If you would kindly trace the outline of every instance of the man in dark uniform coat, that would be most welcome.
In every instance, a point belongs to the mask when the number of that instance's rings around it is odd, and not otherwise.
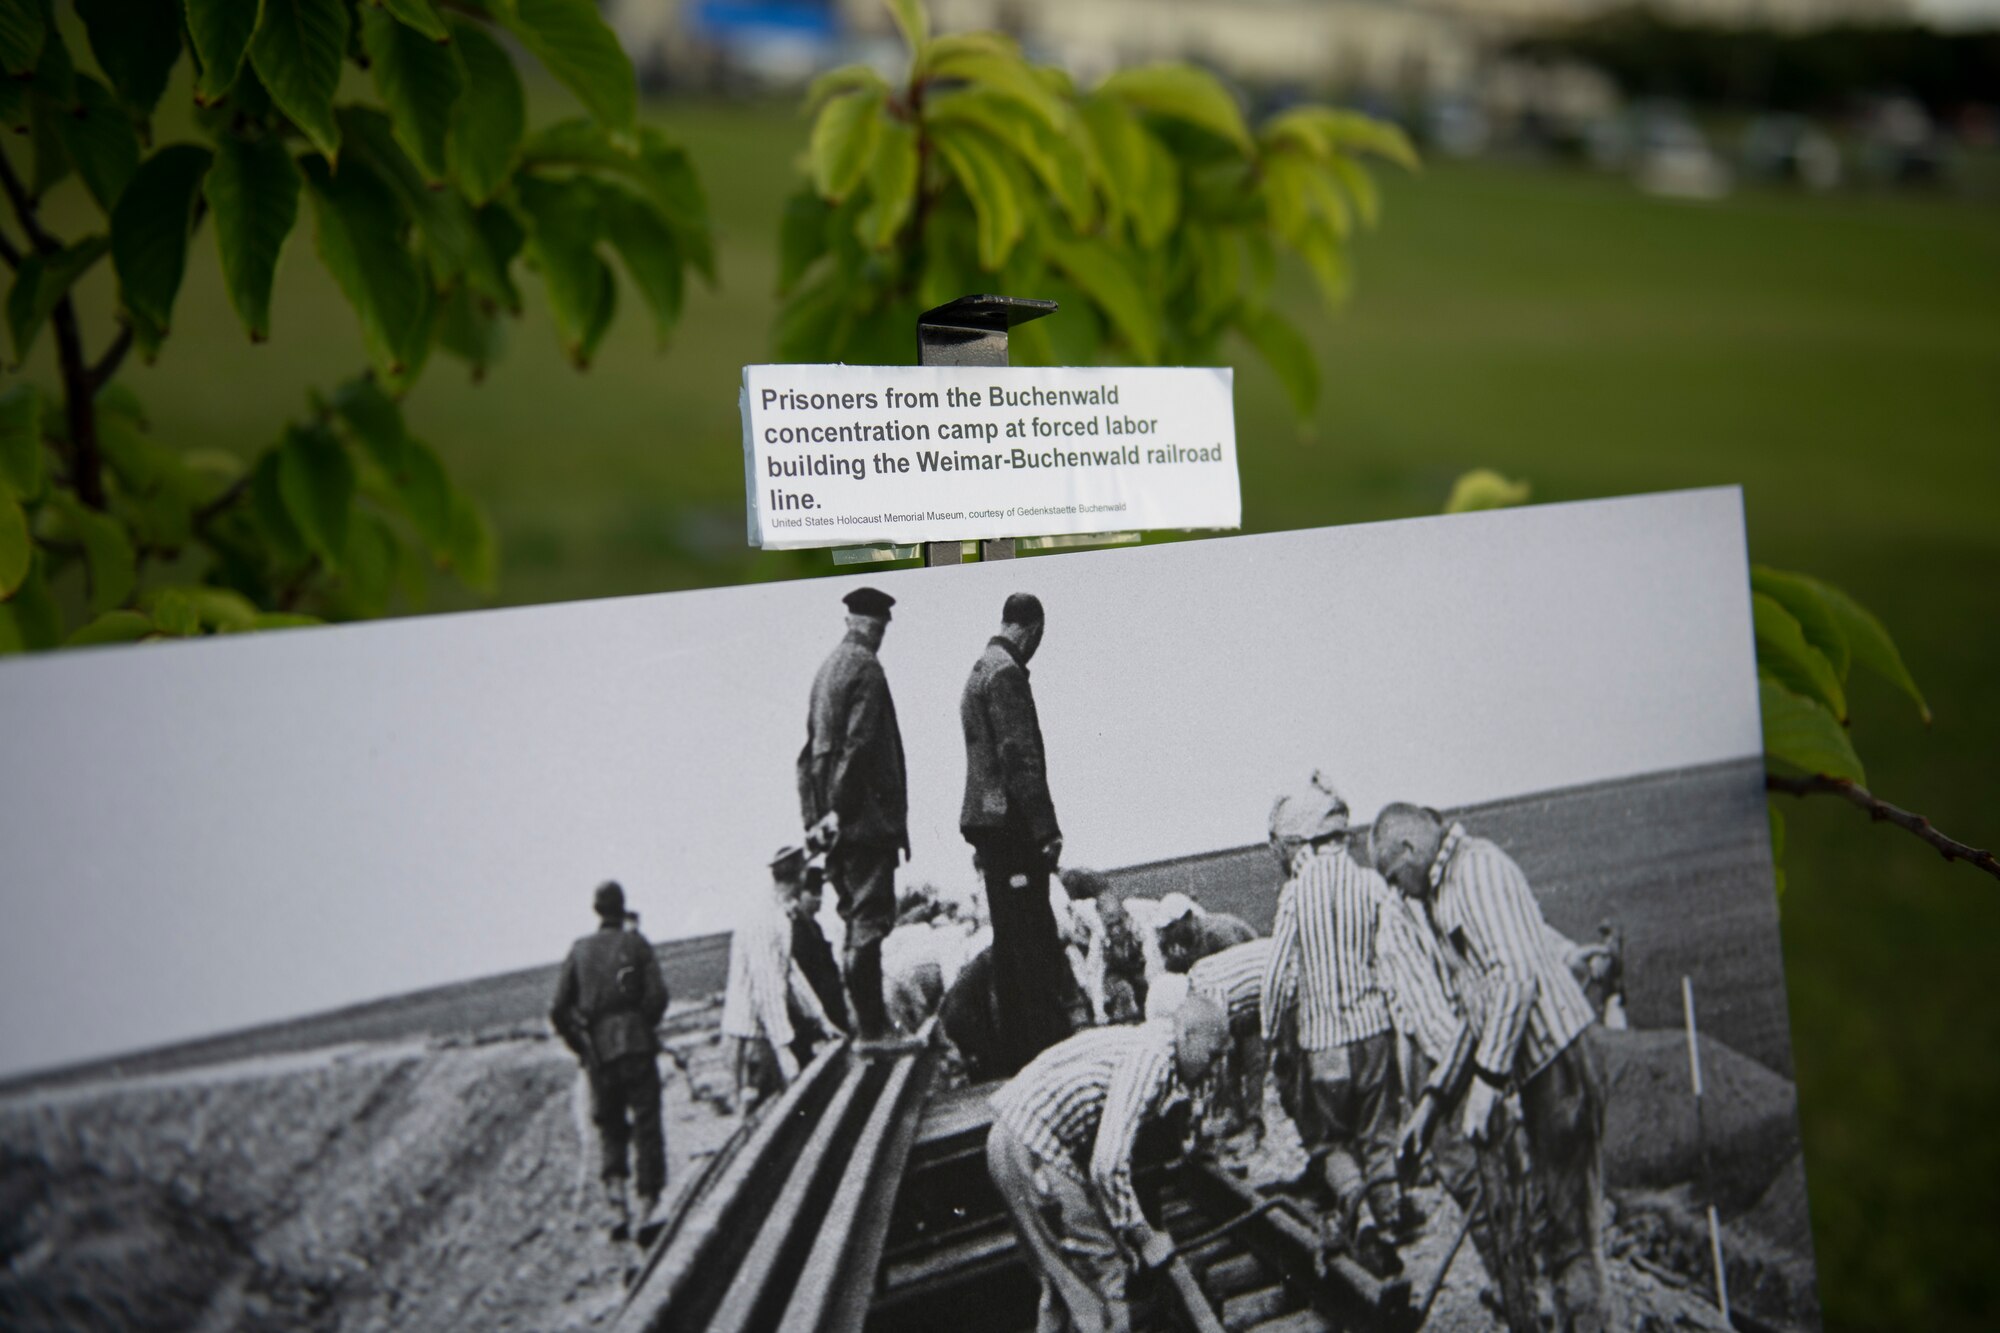
[[[629,1147],[635,1157],[641,1224],[653,1213],[665,1184],[666,1167],[656,1029],[667,1007],[668,993],[655,951],[635,927],[630,929],[621,885],[607,881],[596,890],[593,904],[600,921],[598,930],[575,941],[562,967],[550,1013],[551,1025],[582,1062],[590,1083],[593,1120],[601,1137],[601,1174],[611,1210],[613,1236],[629,1235],[630,1219],[625,1192]]]
[[[846,594],[847,632],[820,667],[811,690],[807,741],[798,758],[798,787],[809,846],[826,849],[826,867],[846,929],[845,970],[850,1007],[860,1040],[879,1043],[890,1035],[882,988],[881,944],[895,923],[894,871],[899,854],[908,854],[907,791],[903,750],[894,705],[877,653],[889,621],[894,598],[865,586]]]
[[[1031,594],[1014,593],[1004,603],[1002,627],[974,665],[961,697],[960,711],[967,752],[967,776],[960,823],[984,880],[993,931],[992,957],[994,1002],[1000,1026],[993,1075],[1010,1075],[1070,1033],[1069,1003],[1076,986],[1057,932],[1049,892],[1049,877],[1059,864],[1062,840],[1047,782],[1043,742],[1026,666],[1044,637],[1045,617],[1040,601]]]
[[[831,946],[817,920],[822,897],[823,874],[818,867],[807,867],[797,896],[791,905],[792,956],[827,1016],[844,1029],[850,1025],[843,989],[842,975]],[[795,1047],[802,1064],[811,1058],[811,1016],[794,1012]]]

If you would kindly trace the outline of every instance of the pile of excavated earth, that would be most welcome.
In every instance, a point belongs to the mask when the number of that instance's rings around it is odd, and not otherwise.
[[[449,1327],[548,1333],[603,1326],[618,1307],[634,1247],[609,1240],[596,1199],[591,1138],[573,1058],[541,1028],[461,1040],[341,1047],[160,1075],[8,1094],[0,1109],[0,1327],[24,1330],[384,1330]],[[1607,1132],[1612,1282],[1631,1329],[1725,1329],[1715,1309],[1696,1126],[1678,1033],[1596,1033],[1611,1086]],[[1792,1084],[1717,1043],[1704,1049],[1708,1091],[1705,1121],[1733,1298],[1778,1327],[1818,1327]],[[711,1003],[670,1013],[666,1114],[672,1191],[739,1123],[726,1107],[731,1075]],[[1430,1327],[1450,1333],[1497,1330],[1476,1253],[1466,1244],[1451,1265]],[[1417,1194],[1432,1220],[1406,1260],[1419,1291],[1443,1261],[1459,1217],[1442,1190],[1423,1184]],[[1235,1164],[1258,1182],[1297,1176],[1303,1164],[1295,1137],[1273,1105],[1267,1141]]]

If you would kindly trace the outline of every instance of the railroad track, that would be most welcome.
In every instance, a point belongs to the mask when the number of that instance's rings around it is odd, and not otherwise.
[[[843,1042],[822,1052],[781,1097],[741,1129],[680,1196],[635,1280],[614,1333],[1016,1333],[1034,1327],[1038,1283],[1022,1256],[985,1164],[988,1086],[930,1095],[938,1056],[933,1045],[892,1059],[860,1057]],[[1150,1212],[1174,1238],[1180,1251],[1170,1267],[1135,1285],[1135,1328],[1209,1333],[1394,1333],[1412,1326],[1407,1283],[1381,1283],[1349,1261],[1318,1273],[1313,1222],[1283,1198],[1267,1198],[1210,1165],[1164,1165],[1169,1146],[1157,1135],[1141,1141],[1135,1182]]]

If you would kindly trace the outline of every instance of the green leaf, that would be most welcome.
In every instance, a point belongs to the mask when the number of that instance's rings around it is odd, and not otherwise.
[[[447,141],[447,156],[451,174],[468,198],[481,203],[490,200],[511,174],[526,128],[525,95],[512,58],[481,24],[453,15],[450,21],[453,42],[463,69],[463,88],[451,111]]]
[[[259,612],[250,628],[259,631],[264,631],[311,627],[321,625],[325,622],[321,618],[307,614],[280,612]]]
[[[960,81],[986,89],[1015,101],[1040,118],[1052,129],[1062,129],[1064,119],[1064,104],[1019,56],[974,49],[955,49],[927,61],[926,72],[931,79]]]
[[[437,43],[446,43],[451,35],[431,0],[379,0],[383,8],[397,19]]]
[[[411,442],[399,404],[385,392],[374,379],[364,376],[346,382],[337,388],[333,397],[333,407],[377,464],[393,478],[403,469]]]
[[[1316,164],[1293,153],[1273,153],[1266,158],[1259,187],[1272,228],[1279,237],[1296,246],[1306,235],[1313,222],[1313,195],[1311,178],[1317,174]]]
[[[1818,580],[1813,580],[1848,641],[1853,661],[1870,669],[1903,691],[1916,705],[1923,721],[1928,725],[1932,716],[1924,697],[1907,668],[1895,643],[1879,619],[1839,588]]]
[[[1095,226],[1096,202],[1089,164],[1076,142],[1081,132],[1058,133],[1019,103],[984,89],[968,89],[939,96],[925,105],[925,121],[932,127],[957,120],[977,127],[1012,149],[1059,200],[1074,229],[1083,233]],[[914,141],[910,166],[912,186],[915,182]]]
[[[45,558],[39,551],[31,554],[29,572],[11,598],[0,604],[0,654],[41,650],[56,646],[62,639],[62,615],[47,586]]]
[[[301,160],[316,221],[318,249],[323,261],[358,315],[372,360],[385,374],[400,374],[411,359],[413,342],[425,312],[424,280],[404,239],[403,218],[387,185],[360,161],[345,163],[337,176],[329,172],[324,160],[310,155]]]
[[[1350,274],[1344,249],[1335,233],[1326,225],[1316,225],[1308,228],[1304,236],[1295,243],[1295,247],[1307,264],[1319,287],[1323,298],[1328,304],[1337,304],[1346,298],[1350,284]]]
[[[1847,719],[1847,702],[1839,678],[1825,655],[1806,639],[1799,621],[1776,599],[1762,593],[1753,593],[1752,605],[1759,666],[1795,693],[1824,704],[1843,724]]]
[[[249,48],[249,60],[275,104],[331,162],[337,155],[341,136],[332,108],[349,39],[349,15],[344,0],[263,0],[264,14]]]
[[[30,572],[33,550],[26,516],[18,502],[10,495],[0,495],[0,602],[11,598]]]
[[[984,132],[958,123],[937,126],[932,141],[971,199],[977,221],[979,263],[990,272],[1000,268],[1026,231],[1022,200],[1003,156],[1007,150]]]
[[[929,32],[928,20],[921,0],[886,0],[890,12],[909,49],[914,53],[919,51],[925,46]]]
[[[111,248],[108,238],[100,235],[86,238],[74,245],[47,255],[35,251],[23,256],[7,299],[7,318],[17,363],[25,360],[42,326],[47,322],[57,304],[79,277]]]
[[[1809,774],[1820,774],[1865,784],[1865,772],[1845,729],[1823,705],[1793,692],[1771,676],[1760,672],[1759,682],[1764,746],[1767,758]]]
[[[814,188],[804,188],[794,193],[788,200],[781,220],[780,233],[780,268],[776,292],[781,296],[789,294],[812,265],[827,252],[827,220],[833,212]]]
[[[1100,84],[1099,92],[1114,96],[1143,111],[1195,125],[1237,146],[1247,154],[1255,150],[1237,101],[1212,74],[1189,65],[1161,64],[1119,71]]]
[[[687,154],[652,126],[639,127],[637,153],[613,141],[604,131],[587,121],[573,120],[556,124],[534,134],[522,149],[523,165],[589,169],[614,174],[636,185],[672,227],[687,259],[713,283],[714,277],[712,241],[709,236],[704,195]]]
[[[30,184],[30,195],[38,200],[70,174],[71,164],[59,133],[59,124],[71,114],[39,94],[30,98],[30,132],[33,155],[33,169]]]
[[[278,454],[278,489],[288,515],[307,545],[329,569],[339,570],[346,551],[357,481],[353,465],[340,441],[329,431],[317,424],[290,427]]]
[[[474,381],[483,378],[486,368],[498,360],[505,347],[505,327],[489,304],[471,294],[462,284],[441,297],[436,317],[435,330],[439,345],[444,350],[471,365]]]
[[[1020,60],[1022,53],[1019,42],[1002,32],[990,30],[979,30],[942,35],[925,43],[914,65],[918,75],[927,74],[933,62],[952,59],[970,53],[979,53]],[[1035,72],[1039,77],[1049,72],[1036,68]]]
[[[151,637],[156,633],[156,627],[150,618],[136,611],[126,610],[113,610],[101,614],[71,634],[65,641],[65,645],[71,647],[99,646],[132,643]]]
[[[194,96],[198,104],[209,105],[223,98],[235,82],[263,13],[263,0],[186,0],[185,9],[189,35],[200,67]]]
[[[78,75],[75,81],[79,113],[52,117],[52,128],[89,192],[107,214],[111,212],[138,164],[139,150],[138,136],[127,112],[107,87],[88,75]]]
[[[49,29],[47,16],[42,0],[0,0],[0,67],[8,76],[18,78],[34,70]]]
[[[0,127],[24,135],[30,133],[32,128],[30,91],[28,85],[16,79],[0,77]]]
[[[271,299],[275,270],[285,241],[296,223],[302,176],[282,144],[274,139],[251,142],[225,134],[216,140],[216,157],[204,183],[204,194],[214,218],[222,269],[230,301],[253,341],[261,342],[269,336]]]
[[[561,82],[574,93],[594,119],[608,128],[625,128],[634,122],[637,104],[636,79],[628,57],[591,0],[493,0],[492,9],[498,19]]]
[[[35,58],[30,88],[50,105],[51,109],[67,114],[82,110],[76,87],[74,64],[59,27],[51,24],[46,30],[39,55]]]
[[[31,384],[17,383],[0,395],[0,495],[10,495],[23,501],[32,501],[40,495],[45,476],[41,431],[41,393]]]
[[[342,563],[342,613],[359,618],[377,618],[386,611],[393,576],[396,568],[398,543],[393,533],[377,514],[358,510],[350,527],[347,546]]]
[[[517,309],[520,301],[501,261],[494,254],[467,201],[456,190],[430,187],[395,137],[387,117],[371,108],[344,107],[340,114],[346,157],[362,162],[389,189],[403,213],[414,220],[421,231],[439,283],[450,283],[463,275],[479,293]]]
[[[247,598],[231,590],[201,585],[176,585],[151,590],[141,597],[141,606],[164,631],[188,636],[199,633],[204,626],[222,632],[234,632],[250,628],[256,619],[257,609]]]
[[[199,612],[185,595],[173,588],[165,588],[152,591],[146,599],[146,609],[154,624],[163,635],[184,638],[198,636],[202,628]]]
[[[815,77],[808,87],[802,106],[803,114],[812,115],[835,97],[850,92],[877,92],[886,96],[888,87],[881,75],[870,66],[863,64],[851,64],[833,69]]]
[[[913,211],[918,181],[919,159],[916,130],[905,121],[882,122],[867,170],[869,204],[860,221],[863,241],[878,250],[888,250]]]
[[[92,52],[126,106],[142,117],[149,116],[163,93],[169,74],[181,55],[180,7],[160,0],[77,0],[76,8],[85,25]]]
[[[395,137],[431,184],[444,180],[448,172],[447,139],[463,81],[459,59],[450,45],[443,45],[392,17],[387,11],[364,4],[360,7],[363,45],[369,59],[374,85],[388,110]]]
[[[601,335],[608,281],[614,291],[608,268],[595,250],[603,220],[595,209],[596,194],[587,182],[573,180],[556,182],[526,176],[517,183],[522,208],[529,221],[528,253],[541,270],[557,329],[573,361],[580,366],[589,362],[593,330]]]
[[[305,539],[286,507],[281,486],[281,448],[272,448],[261,455],[252,473],[250,496],[252,516],[258,529],[282,566],[291,567],[302,563],[309,554]]]
[[[1452,514],[1511,507],[1526,503],[1532,492],[1531,484],[1524,480],[1511,479],[1491,469],[1479,468],[1464,472],[1456,479],[1442,512]]]
[[[1140,362],[1151,364],[1159,359],[1161,324],[1143,285],[1122,254],[1100,238],[1073,240],[1051,237],[1047,252],[1052,262],[1100,308]]]
[[[449,562],[460,581],[476,591],[491,592],[497,581],[497,550],[488,519],[479,505],[461,493],[453,496],[451,516],[451,537]]]
[[[674,233],[646,203],[620,186],[600,185],[597,204],[602,213],[604,233],[654,318],[657,345],[664,347],[681,313],[684,294],[683,265]]]
[[[818,113],[809,138],[808,156],[816,189],[830,202],[840,203],[858,186],[872,156],[884,96],[878,91],[861,91],[834,98]]]
[[[1318,371],[1310,345],[1294,326],[1271,310],[1245,310],[1237,313],[1235,325],[1275,373],[1300,418],[1308,417],[1316,403],[1319,391]]]
[[[435,451],[421,441],[411,440],[405,462],[396,479],[398,499],[429,547],[442,558],[448,555],[453,538],[453,492],[443,465]]]
[[[111,252],[124,306],[164,332],[170,326],[173,307],[184,272],[188,246],[195,220],[195,202],[213,157],[208,149],[189,144],[174,144],[161,149],[138,168],[112,215]]]
[[[1754,591],[1774,598],[1797,620],[1807,641],[1823,654],[1839,680],[1845,685],[1851,666],[1851,654],[1845,631],[1833,613],[1817,581],[1760,565],[1752,565],[1751,582]]]
[[[1343,155],[1336,154],[1327,160],[1327,168],[1339,181],[1366,226],[1373,227],[1378,223],[1380,211],[1379,190],[1365,169],[1352,159]]]
[[[89,605],[92,613],[101,615],[122,605],[131,594],[136,578],[136,554],[126,528],[111,516],[86,507],[68,491],[58,489],[51,492],[51,505],[61,515],[68,530],[83,547],[90,588]]]

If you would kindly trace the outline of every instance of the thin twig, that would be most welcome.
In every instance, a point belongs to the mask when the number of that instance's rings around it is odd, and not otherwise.
[[[134,330],[132,324],[125,324],[99,360],[88,372],[90,385],[94,391],[104,386],[114,376],[134,341]]]
[[[40,225],[36,215],[36,203],[23,184],[6,154],[0,152],[0,189],[4,191],[31,245],[41,253],[54,253],[62,248],[59,242]]]
[[[1766,773],[1767,790],[1802,797],[1814,794],[1829,794],[1839,796],[1868,813],[1873,820],[1890,822],[1906,830],[1939,852],[1946,861],[1961,860],[2000,879],[2000,859],[1992,851],[1974,847],[1945,835],[1926,818],[1880,800],[1860,785],[1850,780],[1821,775],[1791,777]]]
[[[252,473],[247,471],[231,482],[228,487],[193,512],[192,519],[194,526],[203,529],[221,513],[246,494],[251,483]]]

